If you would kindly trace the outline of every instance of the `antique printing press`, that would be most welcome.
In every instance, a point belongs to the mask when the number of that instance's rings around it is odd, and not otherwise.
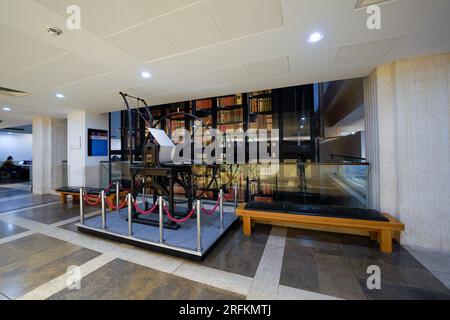
[[[163,130],[153,129],[149,129],[154,139],[150,139],[150,143],[146,144],[143,149],[143,163],[131,165],[130,170],[132,194],[135,199],[141,193],[143,197],[145,208],[148,208],[146,199],[146,195],[153,195],[153,203],[156,203],[158,196],[163,196],[168,203],[168,210],[172,216],[182,217],[188,214],[192,209],[193,195],[194,193],[192,181],[192,164],[173,164],[173,153],[176,147]],[[176,205],[174,188],[176,184],[180,186],[184,189],[187,199],[181,202],[188,204],[186,213],[176,212]],[[159,221],[148,218],[141,218],[139,213],[133,210],[133,222],[138,223],[155,226],[159,226]],[[165,223],[165,228],[177,229],[181,226],[171,221]]]

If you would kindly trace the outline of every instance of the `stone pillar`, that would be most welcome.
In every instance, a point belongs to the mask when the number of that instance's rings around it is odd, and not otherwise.
[[[67,120],[63,119],[41,118],[34,118],[32,122],[33,130],[33,192],[36,194],[46,194],[61,186],[63,182],[63,169],[62,162],[67,160]]]
[[[68,168],[69,174],[68,179],[69,185],[74,186],[101,187],[105,187],[109,181],[102,181],[101,177],[101,172],[100,161],[108,161],[110,157],[92,157],[88,156],[88,129],[92,129],[109,130],[109,119],[108,114],[97,114],[85,111],[80,111],[68,114]]]
[[[397,61],[390,65],[377,68],[372,75],[365,79],[366,153],[368,160],[371,164],[371,194],[372,206],[397,216],[406,226],[406,232],[403,233],[402,242],[410,245],[445,250],[450,250],[450,118],[450,53],[433,56]]]

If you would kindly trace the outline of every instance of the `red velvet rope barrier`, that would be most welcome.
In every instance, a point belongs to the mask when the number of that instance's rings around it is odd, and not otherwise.
[[[135,202],[133,203],[136,210],[139,214],[146,215],[152,214],[158,206],[157,202],[152,208],[147,211],[142,210],[138,205],[137,202]]]
[[[89,195],[84,195],[84,200],[87,205],[92,206],[96,206],[100,203],[101,199],[101,196],[99,196],[94,202],[90,202],[92,201],[92,197],[90,200]]]
[[[127,205],[127,199],[125,198],[123,202],[118,206],[120,207],[117,207],[113,204],[111,202],[107,196],[105,200],[109,207],[113,209],[113,210],[122,209]]]
[[[164,206],[164,209],[169,219],[174,222],[179,223],[183,223],[185,222],[191,218],[195,211],[195,206],[192,210],[187,216],[181,219],[177,219],[172,216],[166,206]]]
[[[208,211],[203,208],[201,209],[204,214],[209,215],[213,215],[218,207],[220,203],[220,198],[219,198],[216,203],[213,209],[209,211]]]

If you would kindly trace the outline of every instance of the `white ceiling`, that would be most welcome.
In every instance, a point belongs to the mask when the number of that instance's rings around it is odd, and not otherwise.
[[[403,0],[391,1],[381,5],[382,30],[371,31],[366,28],[367,15],[364,9],[354,10],[357,0],[79,0],[1,0],[0,5],[0,86],[31,92],[28,96],[21,98],[0,96],[0,128],[30,123],[33,116],[43,115],[62,117],[76,110],[90,110],[96,112],[105,112],[123,109],[123,104],[117,91],[126,91],[143,97],[151,105],[246,91],[365,76],[377,66],[397,59],[450,51],[450,0]],[[66,7],[73,4],[81,6],[82,30],[73,31],[66,29]],[[320,43],[313,45],[306,43],[307,36],[318,29],[326,36]],[[45,26],[59,26],[64,32],[62,36],[54,37],[45,32]],[[144,69],[154,76],[145,80],[139,76]],[[62,92],[67,99],[55,99],[55,92]],[[13,107],[13,111],[6,112],[1,109],[5,106]]]

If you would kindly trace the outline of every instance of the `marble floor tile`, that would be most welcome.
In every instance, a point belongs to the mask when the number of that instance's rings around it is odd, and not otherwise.
[[[322,232],[311,230],[297,229],[289,228],[287,236],[287,243],[292,246],[299,246],[313,248],[317,251],[327,254],[342,256],[345,254],[344,249],[342,245],[338,234]]]
[[[433,274],[445,285],[450,289],[450,272],[448,273],[436,271],[432,271]]]
[[[331,296],[320,294],[315,292],[298,289],[280,285],[278,289],[277,296],[277,300],[340,300],[339,298]]]
[[[42,223],[47,224],[52,224],[64,220],[71,218],[78,217],[80,213],[80,210],[78,206],[68,203],[66,206],[61,203],[55,203],[55,204],[48,206],[37,208],[32,208],[28,210],[23,210],[13,214],[23,218],[28,219]],[[85,207],[85,213],[88,213],[99,210],[99,207]]]
[[[376,265],[380,267],[381,275],[381,284],[390,284],[400,286],[405,286],[411,288],[415,288],[438,292],[446,294],[450,294],[449,289],[434,275],[429,271],[423,268],[413,268],[400,265],[396,265],[382,261],[379,261],[375,263],[369,259],[357,258],[349,258],[350,262],[357,276],[360,280],[365,282],[369,276],[366,269],[371,265]]]
[[[168,299],[172,300],[183,299],[194,300],[213,299],[242,299],[242,296],[201,284],[175,276],[118,259],[109,263],[82,279],[81,290],[71,290],[65,289],[49,298],[53,300],[69,300],[74,299],[115,300],[130,299],[141,300]]]
[[[0,239],[3,238],[4,238],[17,234],[27,231],[27,229],[23,228],[20,227],[13,224],[7,223],[3,221],[0,220]]]
[[[4,191],[0,192],[0,200],[6,199],[18,196],[24,195],[28,195],[31,197],[32,194],[28,191],[20,190],[7,190],[9,191]]]
[[[203,266],[189,262],[185,262],[172,273],[177,276],[178,276],[211,286],[219,288],[242,295],[246,296],[249,292],[252,282],[252,278],[247,277],[233,273],[228,272]]]
[[[423,248],[421,248],[406,246],[406,249],[418,260],[429,270],[434,271],[441,272],[445,272],[450,273],[450,252],[443,252],[435,251]]]
[[[264,251],[271,227],[264,225],[255,225],[252,236],[248,237],[243,235],[242,227],[241,223],[236,223],[219,242],[215,245],[202,263],[202,265],[241,275],[252,278],[255,274]]]
[[[450,300],[450,295],[438,292],[422,289],[409,287],[386,283],[382,284],[381,290],[369,290],[362,282],[361,284],[369,300]]]
[[[1,202],[0,205],[0,213],[15,210],[26,208],[33,206],[59,201],[59,197],[54,195],[32,195],[31,197],[22,199],[18,199],[6,202]]]
[[[276,299],[278,287],[279,285],[284,253],[286,238],[287,228],[273,227],[262,256],[251,286],[247,299],[252,300],[271,300]]]
[[[365,300],[366,297],[361,287],[358,279],[352,269],[350,262],[344,257],[319,253],[315,253],[314,258],[317,268],[319,287],[319,293],[334,296],[345,299],[360,300]]]
[[[82,248],[60,240],[39,234],[33,235],[0,245],[0,281],[0,292],[11,298],[16,298],[55,278],[66,272],[68,266],[82,264],[99,255],[99,253],[94,251]]]

